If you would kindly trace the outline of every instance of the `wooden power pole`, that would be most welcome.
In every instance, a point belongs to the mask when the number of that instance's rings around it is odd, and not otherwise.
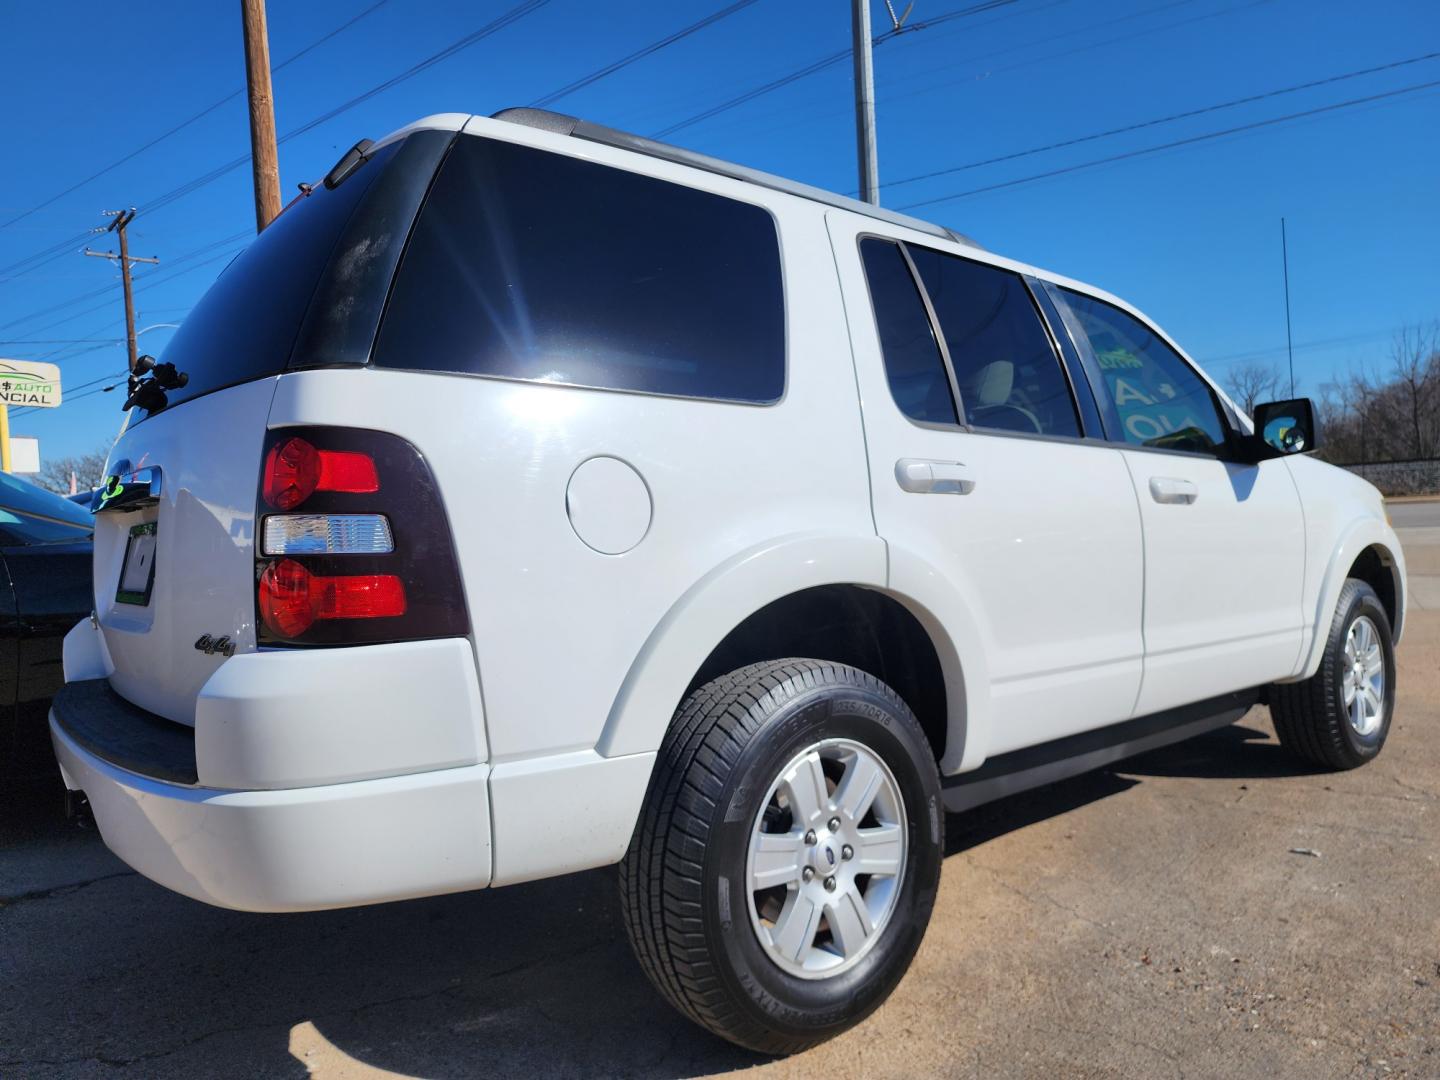
[[[247,80],[257,232],[262,231],[281,211],[278,157],[265,4],[264,0],[241,0]]]
[[[87,247],[83,253],[88,256],[106,258],[119,263],[122,278],[128,349],[128,371],[134,377],[137,360],[137,337],[135,327],[131,266],[136,263],[158,264],[158,258],[130,256],[128,250],[127,227],[136,215],[136,210],[131,208],[123,211],[105,211],[106,216],[112,217],[111,224],[103,231],[116,232],[118,239],[119,253],[92,251]]]

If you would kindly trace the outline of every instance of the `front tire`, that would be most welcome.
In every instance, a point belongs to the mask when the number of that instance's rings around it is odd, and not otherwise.
[[[677,1009],[721,1037],[767,1054],[796,1053],[855,1025],[883,1002],[907,970],[930,918],[943,854],[943,817],[934,755],[914,715],[894,691],[865,672],[830,662],[792,658],[745,667],[699,688],[681,706],[667,735],[619,880],[629,937],[646,976]]]
[[[1388,735],[1395,701],[1395,663],[1390,621],[1381,600],[1367,583],[1351,578],[1343,585],[1318,672],[1303,682],[1273,685],[1270,694],[1271,713],[1279,740],[1288,749],[1315,764],[1331,770],[1354,769],[1378,755]]]

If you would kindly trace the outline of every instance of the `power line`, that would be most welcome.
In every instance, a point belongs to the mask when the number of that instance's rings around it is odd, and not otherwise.
[[[73,296],[44,309],[30,312],[0,326],[0,329],[7,329],[41,316],[63,310],[90,299],[107,294],[113,289],[113,284],[108,284],[97,289]],[[197,256],[220,246],[251,237],[251,232],[247,230],[209,243],[169,260],[170,267],[184,263]],[[47,328],[63,324],[67,319],[47,324]],[[137,280],[144,280],[154,274],[138,275]],[[97,309],[92,307],[86,311],[92,311]]]
[[[283,143],[308,132],[377,95],[407,80],[517,21],[550,2],[550,0],[526,0],[509,11],[402,72],[281,136],[277,142]],[[145,213],[152,213],[239,168],[250,160],[250,155],[246,154],[223,164],[142,204]],[[36,260],[55,254],[85,239],[90,234],[82,233],[0,270],[0,278]]]
[[[74,246],[83,242],[91,236],[91,232],[87,229],[40,251],[36,252],[0,269],[0,277],[19,276],[12,275],[12,271],[34,269],[55,257],[70,253]]]
[[[853,51],[847,47],[769,82],[761,85],[657,131],[650,137],[661,139],[782,88],[792,83],[850,59]],[[874,37],[872,44],[877,47],[902,34],[920,31],[960,18],[979,14],[1018,2],[1018,0],[983,0],[983,2],[913,23],[899,29],[891,29]]]
[[[285,143],[339,116],[371,98],[392,88],[503,29],[547,4],[551,0],[526,0],[504,14],[405,70],[350,99],[279,137],[278,143]],[[208,184],[247,163],[251,155],[245,154],[146,202],[145,209],[152,213]]]
[[[1294,344],[1293,349],[1297,352],[1320,348],[1330,348],[1375,340],[1393,335],[1396,329],[1383,330],[1310,341]],[[1270,348],[1230,354],[1209,358],[1201,363],[1206,369],[1248,361],[1259,361],[1266,357],[1278,357],[1287,353],[1290,348],[1287,344]]]
[[[1052,143],[1025,150],[933,171],[884,183],[881,187],[894,187],[1068,147],[1277,97],[1440,58],[1440,52],[1432,52],[1419,56],[1231,100],[1158,118]]]
[[[54,203],[131,160],[243,94],[243,87],[223,97],[105,167],[36,205],[0,224],[0,230],[7,228]],[[377,0],[368,7],[276,65],[272,70],[278,71],[288,66],[365,18],[390,1]]]
[[[1384,100],[1440,86],[1440,79],[1294,113],[1176,140],[1168,143],[1127,152],[965,191],[918,201],[898,208],[908,210],[1002,189],[1181,147],[1308,117],[1337,111],[1342,109]]]
[[[1167,32],[1199,22],[1232,14],[1274,2],[1274,0],[1247,0],[1226,7],[1103,39],[986,70],[982,75],[944,81],[896,95],[886,95],[882,100],[887,103],[920,95],[955,83],[972,81],[1034,65],[1068,57],[1159,33]],[[1153,15],[1195,2],[1195,0],[1175,0],[1169,3],[1098,22],[1091,23],[1087,26],[1026,43],[959,60],[955,63],[966,63],[971,60],[986,59],[1041,45]]]
[[[192,272],[221,259],[234,255],[236,249],[221,252],[213,257],[178,270],[174,270],[174,264],[199,253],[199,251],[192,252],[185,256],[172,260],[171,272],[154,272],[138,276],[135,291],[140,292],[157,285]],[[64,324],[108,306],[110,301],[80,311],[35,329],[31,332],[39,333]],[[247,229],[241,236],[248,237],[253,234]],[[216,244],[210,244],[205,249],[213,248]],[[65,351],[61,349],[49,355]],[[236,238],[228,238],[233,242]]]
[[[568,84],[535,101],[534,107],[546,107],[557,101],[679,41],[752,5],[757,0],[739,0],[692,24]]]
[[[63,399],[64,403],[68,403],[104,392],[112,390],[117,386],[122,385],[126,377],[125,371],[114,374],[109,374],[82,384],[76,385],[75,389],[84,391],[80,393],[66,392]],[[40,408],[31,406],[19,408],[12,412],[12,418],[22,417],[35,413],[48,411]],[[106,381],[112,385],[102,387],[95,385]],[[92,389],[84,389],[87,387],[95,387]]]

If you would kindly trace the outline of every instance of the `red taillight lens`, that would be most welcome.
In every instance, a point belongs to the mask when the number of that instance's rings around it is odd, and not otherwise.
[[[266,627],[281,637],[292,638],[303,634],[314,622],[317,616],[311,593],[312,575],[299,563],[289,559],[267,565],[261,576],[258,591],[260,616]]]
[[[303,439],[292,438],[273,447],[267,455],[263,485],[263,497],[266,503],[281,510],[293,509],[310,496],[317,488],[321,471],[319,450]]]
[[[293,510],[317,491],[348,493],[372,493],[379,490],[378,472],[374,461],[369,455],[359,452],[318,450],[303,438],[293,437],[274,446],[267,455],[264,473],[262,496],[267,504],[281,510]]]
[[[317,490],[346,493],[372,493],[379,490],[379,480],[375,463],[371,457],[360,452],[323,451],[319,452],[320,472]]]
[[[318,620],[361,619],[403,616],[408,608],[403,583],[396,575],[372,574],[325,576],[314,575],[296,560],[285,559],[268,565],[261,574],[258,592],[260,617],[270,632],[285,638],[299,637]]]

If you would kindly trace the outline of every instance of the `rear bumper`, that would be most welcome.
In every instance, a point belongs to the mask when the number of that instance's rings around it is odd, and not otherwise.
[[[485,887],[491,880],[491,835],[487,789],[490,767],[483,764],[338,784],[278,790],[230,790],[189,786],[129,772],[85,749],[61,727],[52,711],[50,722],[53,744],[68,788],[85,791],[106,845],[134,869],[172,890],[217,906],[254,911],[299,911],[351,906]]]
[[[133,868],[175,891],[218,906],[257,911],[293,911],[351,906],[519,882],[618,862],[629,842],[656,755],[652,752],[607,758],[589,749],[486,764],[483,718],[469,642],[452,639],[328,650],[276,650],[229,657],[199,693],[193,728],[148,713],[111,689],[102,641],[87,619],[66,638],[66,684],[49,712],[52,740],[68,788],[85,791],[106,844]]]

